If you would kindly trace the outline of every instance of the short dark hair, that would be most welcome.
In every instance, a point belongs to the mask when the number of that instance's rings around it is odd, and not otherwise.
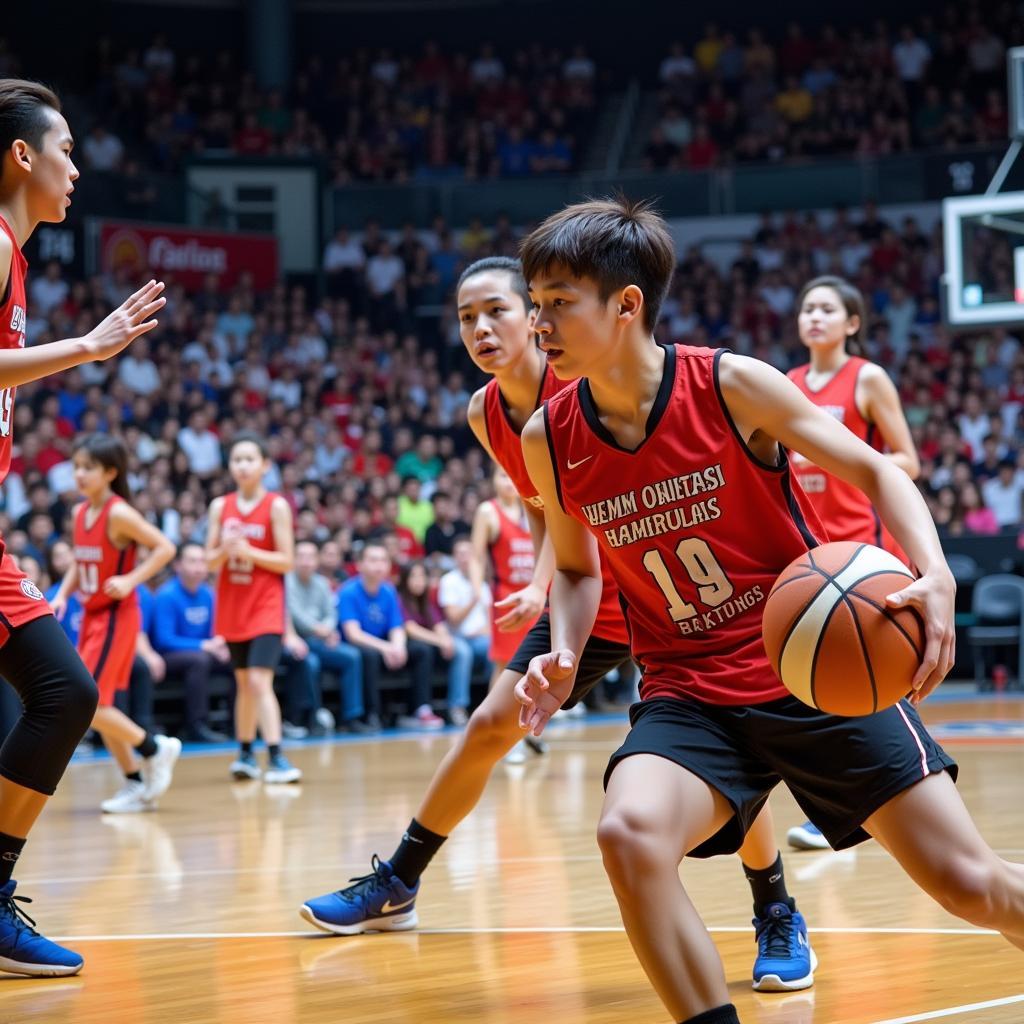
[[[43,136],[50,126],[46,109],[61,113],[61,102],[52,90],[38,82],[12,78],[0,79],[0,154],[7,152],[16,139],[22,139],[36,150],[41,149]],[[0,163],[0,175],[2,175],[2,163]]]
[[[613,291],[635,284],[644,295],[644,327],[653,331],[669,287],[676,264],[675,246],[666,224],[649,201],[633,201],[622,195],[574,204],[549,217],[524,239],[521,246],[523,272],[527,283],[554,265],[564,265],[576,278],[590,278],[596,282],[601,300],[606,301]]]
[[[418,485],[422,486],[422,481],[417,475],[409,474],[402,477],[400,482],[400,486],[403,491],[409,483],[415,483]]]
[[[456,294],[468,279],[482,273],[493,271],[505,272],[509,275],[514,291],[521,299],[527,312],[532,309],[532,303],[520,260],[505,256],[493,256],[479,259],[467,267],[459,277],[456,288]]]
[[[197,541],[187,540],[179,544],[176,551],[176,560],[180,560],[184,555],[187,549],[192,548],[196,548],[205,555],[205,550],[203,545]]]
[[[436,489],[431,498],[431,502],[434,503],[441,500],[450,500],[451,496],[449,492],[440,489]]]
[[[252,431],[240,431],[232,437],[228,450],[229,455],[239,443],[251,443],[255,445],[264,459],[269,458],[269,451],[266,443],[260,435]],[[205,414],[205,410],[201,409],[197,409],[193,412],[201,412]]]

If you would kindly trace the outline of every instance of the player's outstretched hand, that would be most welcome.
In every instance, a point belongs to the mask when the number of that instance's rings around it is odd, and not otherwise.
[[[514,691],[516,699],[521,705],[519,719],[520,728],[538,738],[551,718],[569,696],[575,679],[577,662],[575,652],[565,649],[539,655],[531,659],[526,673],[517,683]]]
[[[918,612],[925,626],[925,648],[921,664],[914,678],[909,699],[915,707],[938,686],[952,668],[955,657],[954,609],[956,586],[951,574],[939,572],[925,575],[902,590],[887,597],[887,605],[892,608],[911,607]]]
[[[164,288],[163,282],[151,280],[112,312],[84,338],[92,360],[103,361],[119,353],[138,337],[157,326],[158,320],[149,319],[165,305],[167,299],[161,295]]]
[[[501,632],[513,632],[534,622],[544,609],[546,594],[541,588],[531,583],[525,587],[512,593],[494,604],[495,609],[504,610],[508,609],[506,613],[496,620],[495,624]]]

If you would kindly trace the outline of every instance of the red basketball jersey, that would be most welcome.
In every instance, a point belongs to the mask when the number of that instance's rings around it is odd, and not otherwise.
[[[26,339],[25,331],[27,303],[25,285],[28,264],[9,225],[0,216],[0,229],[12,240],[13,254],[6,293],[0,297],[0,349],[24,348]],[[13,438],[13,411],[16,387],[10,387],[0,390],[0,483],[6,478],[11,462]]]
[[[492,378],[486,386],[484,407],[486,428],[489,444],[496,460],[507,471],[523,501],[538,509],[543,509],[543,503],[528,473],[523,455],[520,432],[512,422],[507,405],[496,380]],[[625,645],[628,641],[617,588],[602,557],[603,594],[593,632],[596,637]],[[545,365],[535,408],[539,408],[542,404],[568,387],[570,383],[562,381]]]
[[[265,634],[283,634],[285,623],[285,583],[283,575],[262,568],[247,559],[229,559],[221,568],[218,575],[215,608],[215,632],[230,642],[241,642]],[[236,492],[225,495],[221,517],[221,534],[239,530],[252,547],[268,551],[276,551],[270,511],[276,494],[269,491],[250,512],[244,514],[239,510]]]
[[[760,631],[764,603],[777,576],[793,559],[817,543],[817,520],[792,478],[787,461],[773,467],[758,462],[740,438],[719,393],[718,380],[719,350],[669,345],[660,389],[649,418],[645,440],[632,452],[621,447],[599,420],[586,379],[547,402],[546,427],[562,507],[595,535],[621,590],[633,653],[643,669],[642,698],[693,698],[715,704],[741,705],[770,701],[788,694],[769,666]]]
[[[528,585],[533,577],[535,560],[532,537],[524,522],[509,516],[496,499],[490,503],[498,514],[499,534],[489,547],[494,579],[493,591],[494,601],[499,601]]]
[[[869,499],[861,490],[818,467],[798,453],[792,453],[793,471],[816,513],[829,540],[866,542],[889,550],[909,564],[907,557],[883,524]],[[806,385],[810,364],[797,367],[787,375],[808,398],[835,418],[860,439],[879,451],[883,450],[884,444],[874,424],[868,422],[858,409],[855,397],[856,386],[861,370],[869,361],[858,357],[851,357],[821,389],[813,390]]]
[[[108,529],[111,510],[124,499],[112,494],[90,526],[87,521],[89,502],[81,503],[75,513],[73,534],[74,552],[78,573],[78,590],[83,599],[83,607],[86,612],[97,612],[116,603],[125,606],[138,603],[134,592],[119,603],[102,592],[105,582],[112,577],[127,574],[134,569],[136,562],[136,546],[133,542],[124,548],[117,548],[110,539]]]

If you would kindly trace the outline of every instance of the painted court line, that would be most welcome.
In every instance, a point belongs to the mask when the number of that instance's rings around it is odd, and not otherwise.
[[[874,1024],[914,1024],[920,1022],[955,1016],[971,1012],[1024,1002],[1024,993],[1012,996],[988,1001],[962,1005],[934,1011],[876,1022]]]
[[[311,930],[298,931],[234,932],[200,932],[58,936],[54,940],[64,942],[205,940],[316,937],[317,933]],[[545,927],[424,928],[398,933],[381,933],[386,934],[413,936],[418,935],[448,935],[625,934],[622,926],[549,926]],[[825,928],[813,929],[815,934],[833,934],[842,935],[861,934],[987,936],[997,936],[999,932],[964,928]],[[745,934],[750,931],[750,925],[742,926],[713,926],[707,929],[713,933],[730,933]],[[1024,995],[1013,997],[1008,1001],[1024,1001]],[[886,1021],[878,1024],[902,1024],[902,1022]],[[914,1017],[905,1020],[930,1019]]]

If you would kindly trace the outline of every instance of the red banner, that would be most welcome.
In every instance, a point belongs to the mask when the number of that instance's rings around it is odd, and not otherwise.
[[[256,289],[269,289],[278,279],[278,259],[277,242],[274,236],[220,232],[191,228],[155,226],[124,222],[102,222],[99,226],[99,264],[101,272],[108,273],[125,268],[130,269],[134,276],[150,272],[159,278],[173,279],[191,290],[201,287],[207,275],[216,274],[221,288],[232,287],[242,272],[250,272]]]

